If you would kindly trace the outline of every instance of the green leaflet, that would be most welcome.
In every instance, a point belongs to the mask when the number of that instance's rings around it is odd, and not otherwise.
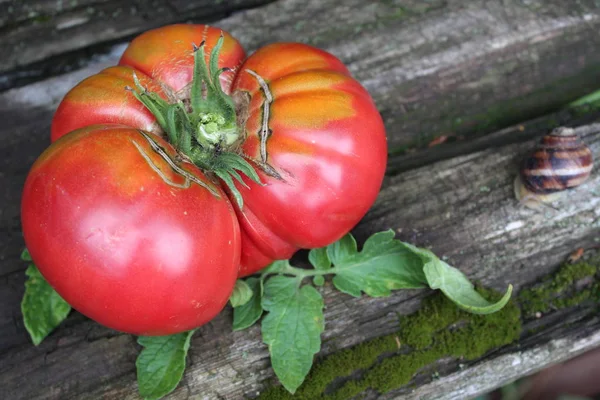
[[[30,254],[27,248],[25,248],[22,252],[20,256],[20,259],[24,261],[32,261],[31,255]]]
[[[354,238],[351,234],[347,234],[339,240],[326,247],[326,254],[330,261],[337,266],[339,264],[343,263],[345,259],[353,256],[357,251],[357,246],[356,242]]]
[[[140,336],[137,341],[144,348],[138,356],[136,363],[139,392],[144,399],[150,400],[159,399],[174,390],[182,378],[185,367],[185,361],[190,344],[190,340],[194,332],[194,330],[167,336]]]
[[[247,303],[251,299],[253,295],[253,291],[250,287],[244,280],[238,279],[235,284],[234,288],[229,300],[233,308],[241,306]]]
[[[432,257],[424,266],[424,272],[427,278],[429,285],[432,289],[439,289],[452,301],[459,307],[469,312],[476,314],[488,314],[496,312],[503,308],[509,302],[512,292],[512,285],[509,285],[507,290],[503,297],[495,303],[491,303],[486,300],[475,290],[474,286],[462,272],[455,268],[440,260],[431,253]]]
[[[433,289],[439,289],[460,308],[476,314],[488,314],[498,311],[506,305],[512,295],[512,286],[509,286],[504,296],[497,303],[491,303],[486,300],[475,290],[474,286],[461,271],[447,264],[430,251],[394,239],[394,234],[392,230],[373,234],[365,243],[361,252],[356,252],[355,240],[345,238],[327,247],[327,253],[330,258],[335,257],[338,261],[332,271],[337,273],[332,282],[339,290],[358,297],[362,291],[371,296],[388,296],[392,289],[429,287]]]
[[[325,280],[323,276],[319,275],[313,277],[313,284],[316,286],[322,286],[325,284]]]
[[[323,313],[323,299],[319,292],[312,286],[300,286],[301,280],[297,278],[282,276],[276,276],[269,279],[265,284],[262,308],[269,312],[263,319],[261,328],[264,343],[268,345],[273,369],[282,384],[289,392],[294,393],[304,380],[312,365],[314,355],[320,350],[321,341],[320,336],[324,328]]]
[[[251,291],[251,298],[245,304],[235,307],[233,313],[233,330],[237,331],[245,329],[251,326],[262,316],[263,310],[261,304],[263,293],[262,280],[255,277],[250,277],[245,281]]]
[[[33,342],[36,346],[40,344],[44,338],[54,330],[69,314],[71,307],[46,281],[34,264],[30,264],[25,272],[28,278],[25,284],[25,293],[21,303],[24,324]],[[26,249],[20,257],[27,262],[32,260]]]
[[[327,254],[327,248],[319,248],[310,250],[308,258],[309,258],[309,262],[313,265],[316,270],[326,270],[330,269],[332,265],[329,257]]]
[[[427,282],[423,273],[423,263],[420,257],[413,252],[411,248],[401,242],[394,239],[394,233],[392,230],[373,234],[365,243],[361,252],[357,252],[355,239],[349,233],[343,239],[327,247],[327,254],[334,263],[334,267],[332,271],[336,274],[332,281],[336,288],[358,298],[363,290],[367,295],[374,297],[388,296],[394,289],[427,287]]]
[[[600,90],[597,90],[574,101],[569,104],[569,107],[574,107],[596,103],[600,101]]]
[[[327,248],[319,248],[310,250],[308,257],[310,263],[314,266],[315,270],[325,271],[331,268],[332,264],[327,253]],[[316,286],[323,286],[325,282],[325,278],[321,275],[313,276],[313,284]]]

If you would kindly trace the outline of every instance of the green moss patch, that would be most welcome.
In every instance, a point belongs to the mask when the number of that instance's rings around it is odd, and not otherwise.
[[[347,399],[357,395],[370,388],[382,393],[398,388],[408,383],[418,371],[444,357],[453,357],[468,360],[479,358],[492,349],[511,343],[519,338],[521,331],[520,308],[512,301],[500,312],[486,316],[474,315],[460,310],[441,293],[437,293],[424,300],[421,309],[410,316],[402,317],[400,330],[396,333],[362,343],[352,348],[343,350],[326,357],[316,363],[305,382],[294,395],[289,394],[283,387],[277,386],[270,387],[260,395],[259,399]],[[492,299],[499,296],[487,291],[486,296]]]
[[[593,262],[579,262],[574,264],[564,264],[554,273],[532,288],[520,290],[518,300],[521,305],[524,316],[529,317],[533,316],[537,313],[544,313],[555,310],[571,307],[586,301],[598,299],[599,289],[599,283],[596,275],[600,267]],[[587,279],[591,281],[588,284],[578,289],[577,282],[582,282]]]

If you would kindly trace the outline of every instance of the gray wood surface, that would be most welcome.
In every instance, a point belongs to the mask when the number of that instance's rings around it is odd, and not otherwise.
[[[209,21],[222,18],[237,10],[259,6],[274,0],[241,0],[225,1],[203,0],[198,1],[170,0],[29,0],[0,0],[0,65],[0,90],[24,82],[30,82],[36,78],[77,68],[93,59],[97,53],[105,52],[107,44],[122,41],[146,30],[170,23],[186,22],[192,19],[199,21]]]
[[[600,4],[593,0],[566,2],[559,0],[474,0],[466,2],[461,0],[398,0],[376,1],[350,0],[280,0],[268,5],[236,13],[213,23],[234,34],[249,52],[273,41],[300,41],[316,45],[332,52],[348,64],[352,72],[372,92],[390,133],[390,148],[397,151],[427,144],[432,138],[443,135],[453,138],[490,132],[516,122],[544,114],[591,91],[600,78],[600,35]],[[63,33],[57,29],[55,19],[34,24],[37,34],[8,23],[0,32],[0,73],[12,70],[21,75],[36,74],[28,67],[36,60],[51,60],[50,70],[67,62],[68,54],[61,58],[62,51],[72,50],[128,36],[154,25],[172,22],[170,10],[183,10],[184,1],[135,1],[138,12],[133,16],[124,12],[117,17],[95,17]],[[209,10],[227,6],[231,9],[261,2],[257,0],[239,0],[234,2],[221,2]],[[128,2],[95,1],[87,0],[92,8],[108,7],[119,8]],[[115,63],[119,53],[96,54],[95,59]],[[191,12],[179,11],[186,19],[203,20]],[[19,39],[20,49],[12,48],[17,33],[29,39]],[[206,10],[206,1],[196,2],[198,10]],[[69,13],[68,1],[64,1],[65,13]],[[7,86],[12,80],[5,74]]]
[[[482,133],[556,108],[594,88],[599,76],[598,28],[600,24],[599,6],[593,0],[566,4],[561,1],[432,1],[424,10],[418,1],[367,2],[356,0],[339,2],[284,0],[235,14],[217,23],[237,36],[250,51],[273,40],[305,40],[338,54],[373,95],[385,119],[391,147],[423,145],[433,136]],[[559,122],[583,125],[580,130],[596,155],[600,150],[600,128],[597,113],[578,119],[568,112],[561,112],[521,125],[389,160],[389,174],[375,206],[354,231],[361,241],[375,231],[393,228],[401,239],[430,248],[475,280],[501,290],[510,282],[518,289],[551,272],[574,248],[595,246],[600,235],[600,174],[595,170],[590,181],[569,195],[557,210],[536,212],[520,207],[511,193],[518,160],[530,149],[534,139]],[[134,361],[139,350],[133,337],[108,330],[75,313],[38,348],[31,345],[22,324],[19,305],[23,292],[25,265],[17,259],[23,246],[19,220],[20,193],[28,168],[49,142],[49,124],[53,110],[66,91],[82,78],[116,61],[123,46],[118,47],[76,72],[0,93],[0,195],[0,385],[3,399],[137,398]],[[525,327],[542,327],[537,333],[525,333],[517,345],[496,351],[461,372],[456,360],[441,360],[438,369],[448,376],[432,382],[428,377],[417,377],[417,390],[402,389],[384,396],[368,393],[369,398],[464,398],[492,388],[514,378],[598,345],[600,322],[593,306],[544,315],[541,320],[525,321]],[[200,329],[193,339],[185,380],[170,398],[235,399],[255,395],[273,375],[258,328],[231,333],[231,309],[226,309],[218,318]],[[354,298],[332,291],[327,285],[323,290],[327,307],[323,355],[397,330],[397,315],[415,312],[426,291],[400,291],[385,299]],[[17,25],[1,19],[0,40]],[[14,21],[27,21],[25,7]],[[185,7],[187,2],[170,1],[171,7]],[[80,47],[109,39],[94,39]],[[114,3],[88,1],[108,7]],[[14,3],[0,0],[0,6]]]

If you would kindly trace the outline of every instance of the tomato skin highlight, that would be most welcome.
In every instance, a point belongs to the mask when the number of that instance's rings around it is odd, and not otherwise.
[[[134,72],[145,87],[166,99],[167,97],[161,86],[144,74],[129,67],[116,66],[107,68],[100,72],[87,78],[70,90],[60,104],[53,118],[51,128],[51,138],[52,142],[74,130],[95,124],[122,124],[160,135],[161,129],[153,115],[135,97],[126,87],[135,87],[133,76]]]
[[[261,172],[264,187],[245,179],[250,189],[238,186],[244,198],[244,210],[236,209],[242,230],[252,241],[243,240],[241,276],[252,274],[263,267],[248,255],[261,254],[263,260],[287,259],[296,249],[323,247],[339,239],[354,227],[374,202],[383,180],[387,159],[387,144],[383,122],[369,94],[358,82],[351,78],[347,70],[339,60],[324,51],[300,43],[279,43],[263,47],[244,61],[231,90],[247,92],[250,96],[249,116],[245,126],[247,136],[242,149],[251,158],[261,161],[259,133],[263,123],[265,94],[257,79],[245,70],[252,70],[264,79],[273,98],[268,125],[271,133],[267,141],[267,163],[281,175],[281,180]]]
[[[110,328],[138,335],[167,335],[195,328],[214,318],[226,304],[238,274],[240,253],[240,233],[234,210],[221,189],[215,188],[218,197],[199,184],[192,182],[185,189],[186,178],[176,171],[152,148],[147,140],[138,130],[121,126],[108,125],[90,127],[70,133],[50,146],[33,165],[24,187],[22,203],[22,222],[26,245],[41,273],[65,300],[83,314]],[[182,161],[178,166],[201,182],[210,183],[199,169]],[[153,138],[172,158],[176,151],[162,139]]]

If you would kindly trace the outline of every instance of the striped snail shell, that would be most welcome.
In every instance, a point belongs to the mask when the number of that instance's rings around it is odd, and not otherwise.
[[[590,150],[572,128],[561,127],[555,129],[549,134],[544,136],[538,146],[524,161],[520,169],[519,175],[515,181],[515,193],[517,198],[530,206],[534,203],[545,203],[555,200],[560,192],[573,188],[583,183],[590,175],[593,165],[592,155]]]

